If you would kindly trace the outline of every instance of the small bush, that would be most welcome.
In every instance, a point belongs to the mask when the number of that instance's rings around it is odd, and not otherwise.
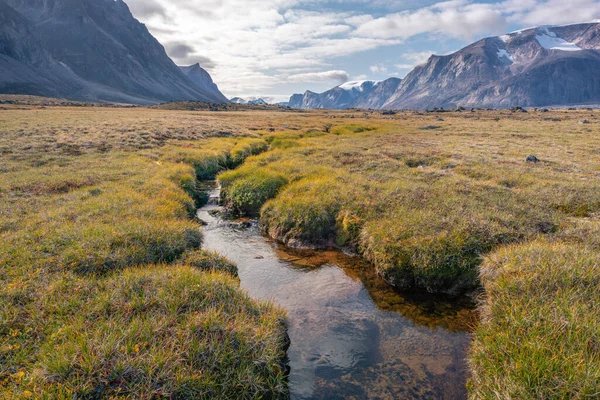
[[[215,252],[199,250],[186,253],[178,262],[179,264],[193,267],[205,271],[225,272],[238,277],[238,270],[236,265],[225,257]]]

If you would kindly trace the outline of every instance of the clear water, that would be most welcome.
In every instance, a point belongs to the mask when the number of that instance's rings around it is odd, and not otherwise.
[[[335,251],[323,252],[299,252],[281,248],[261,235],[255,223],[242,223],[220,219],[214,212],[219,207],[210,205],[199,211],[198,216],[205,224],[205,248],[217,251],[237,263],[242,286],[253,298],[270,300],[287,310],[291,346],[288,351],[290,370],[289,382],[292,399],[465,399],[467,395],[465,386],[468,376],[466,360],[472,329],[476,323],[476,314],[473,304],[466,299],[451,299],[402,294],[392,289],[374,274],[373,268],[360,260]],[[216,189],[210,195],[219,196]]]

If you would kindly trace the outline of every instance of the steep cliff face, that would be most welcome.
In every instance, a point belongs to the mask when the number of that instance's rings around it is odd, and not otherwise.
[[[195,65],[184,67],[179,67],[182,72],[194,83],[196,87],[204,93],[210,94],[215,100],[217,102],[221,103],[225,103],[230,102],[220,91],[217,85],[213,82],[212,78],[209,73],[205,70],[198,64],[193,64]]]
[[[557,27],[542,27],[525,30],[498,37],[486,38],[448,56],[432,56],[426,64],[416,67],[405,79],[398,89],[385,104],[384,108],[402,108],[421,109],[435,107],[495,107],[559,105],[600,103],[600,24],[592,23]]]
[[[18,87],[29,88],[28,93],[47,95],[51,94],[77,99],[119,101],[149,103],[170,100],[224,101],[222,95],[198,87],[179,69],[167,55],[163,47],[148,31],[145,26],[136,20],[122,0],[3,0],[2,5],[12,22],[12,28],[3,23],[0,27],[0,37],[12,37],[10,43],[6,41],[1,53],[5,62],[0,71],[0,78],[5,88],[18,92]],[[40,62],[34,62],[35,57],[45,60],[46,65],[61,66],[69,72],[45,71]],[[20,63],[29,71],[15,78],[14,67]],[[59,87],[46,83],[45,79],[55,80]]]

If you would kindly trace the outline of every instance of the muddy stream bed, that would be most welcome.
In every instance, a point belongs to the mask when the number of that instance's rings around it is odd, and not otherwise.
[[[216,189],[209,193],[212,201],[198,212],[198,217],[206,223],[204,249],[217,251],[237,263],[242,287],[254,298],[272,301],[285,309],[288,315],[288,332],[292,343],[288,351],[290,371],[289,384],[292,399],[465,399],[468,374],[466,359],[472,331],[477,319],[473,302],[466,298],[452,299],[427,295],[404,294],[396,291],[375,275],[373,268],[360,259],[337,251],[299,251],[283,248],[261,235],[255,221],[230,221],[220,218],[215,200],[220,192]]]

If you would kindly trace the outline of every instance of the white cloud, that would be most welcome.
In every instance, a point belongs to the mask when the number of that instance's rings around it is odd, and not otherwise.
[[[288,80],[295,82],[312,82],[329,81],[333,81],[342,84],[349,80],[349,75],[346,71],[340,70],[333,70],[331,71],[315,72],[299,74],[289,76]]]
[[[425,33],[434,33],[443,34],[457,39],[470,40],[483,33],[494,32],[503,32],[507,25],[506,19],[496,5],[473,3],[466,0],[453,0],[417,10],[392,14],[366,22],[357,28],[355,35],[363,37],[382,38],[386,39],[393,38],[407,39],[414,36]]]
[[[384,64],[380,63],[369,67],[371,71],[372,72],[376,74],[383,74],[387,73],[388,69],[387,68]]]
[[[433,4],[432,0],[405,0],[399,1],[363,0],[125,0],[135,14],[166,47],[175,62],[182,64],[200,63],[211,70],[211,74],[224,93],[230,96],[243,96],[249,93],[276,93],[275,88],[284,86],[299,79],[316,79],[330,72],[348,68],[338,59],[389,46],[398,46],[410,39],[420,35],[420,40],[444,40],[451,38],[466,42],[484,35],[504,33],[509,25],[528,26],[532,25],[568,23],[600,18],[600,0],[501,0],[492,4],[476,0],[452,0]],[[416,54],[425,54],[418,50],[414,53],[405,53],[397,61],[402,68],[425,61]],[[370,61],[373,73],[385,74],[379,59]],[[335,4],[344,6],[344,10],[353,9],[347,5],[356,5],[355,11],[340,11],[335,9]],[[339,75],[331,80],[340,82],[348,76]],[[402,47],[394,47],[394,54],[402,55]]]

